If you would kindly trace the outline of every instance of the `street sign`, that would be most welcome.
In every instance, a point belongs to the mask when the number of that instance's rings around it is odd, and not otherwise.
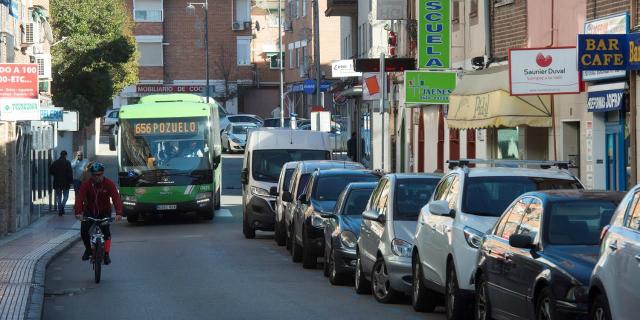
[[[412,58],[385,58],[385,72],[402,72],[410,70],[416,70],[416,60]],[[356,72],[380,72],[380,59],[374,59],[368,58],[366,59],[354,59],[354,66]]]
[[[457,75],[455,72],[441,72],[435,71],[431,72],[425,71],[407,71],[405,74],[405,99],[407,104],[448,104],[450,94],[455,90]]]
[[[454,1],[446,0],[418,0],[418,69],[447,69],[451,67],[450,60],[450,3]]]
[[[379,78],[379,73],[364,73],[362,77],[363,86],[362,99],[366,101],[379,100],[382,94],[382,84]]]
[[[629,27],[629,16],[627,12],[619,14],[613,15],[585,22],[584,29],[584,34],[624,34],[628,33]],[[622,78],[626,76],[626,71],[600,70],[587,70],[582,73],[584,81],[589,81],[602,80],[616,78]]]
[[[575,47],[564,47],[560,48],[531,48],[509,49],[509,67],[510,91],[511,95],[532,95],[555,94],[574,94],[580,92],[580,84],[579,73],[576,67],[577,56]]]
[[[44,108],[44,107],[40,109],[41,121],[63,121],[63,108],[57,107],[52,107]]]
[[[354,62],[351,58],[347,60],[341,60],[332,62],[332,78],[355,77],[359,77],[362,75],[361,72],[356,72],[354,68]]]
[[[40,112],[40,105],[38,99],[0,99],[0,120],[5,121],[25,121],[40,120],[41,115]]]
[[[62,122],[58,122],[58,131],[78,131],[79,127],[78,126],[78,112],[76,111],[63,111],[63,120]]]

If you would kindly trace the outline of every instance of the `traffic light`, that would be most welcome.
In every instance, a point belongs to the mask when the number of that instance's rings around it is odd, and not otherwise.
[[[385,72],[402,72],[406,70],[416,70],[416,60],[412,58],[386,58],[385,61]],[[380,72],[380,59],[354,59],[354,67],[356,72]]]

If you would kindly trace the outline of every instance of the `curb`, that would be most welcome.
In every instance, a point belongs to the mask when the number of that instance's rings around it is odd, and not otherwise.
[[[52,260],[59,256],[80,240],[79,234],[74,234],[73,236],[63,242],[55,248],[46,253],[37,261],[32,279],[28,305],[25,315],[25,319],[32,320],[38,320],[42,319],[43,313],[45,286],[45,281],[46,269]]]

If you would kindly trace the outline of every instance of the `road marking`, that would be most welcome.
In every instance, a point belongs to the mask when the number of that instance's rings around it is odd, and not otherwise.
[[[228,209],[220,209],[220,210],[216,212],[216,216],[219,217],[234,217]]]

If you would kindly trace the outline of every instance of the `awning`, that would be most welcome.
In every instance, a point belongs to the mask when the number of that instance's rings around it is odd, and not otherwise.
[[[627,87],[626,82],[618,82],[612,83],[589,86],[588,90],[587,109],[590,112],[605,112],[619,110],[625,106],[624,97],[625,90]]]
[[[465,129],[495,127],[515,127],[519,125],[527,125],[533,127],[551,127],[550,96],[543,95],[523,96],[511,96],[509,92],[509,81],[508,66],[505,65],[475,72],[464,75],[451,95],[447,117],[447,123],[450,128]]]

